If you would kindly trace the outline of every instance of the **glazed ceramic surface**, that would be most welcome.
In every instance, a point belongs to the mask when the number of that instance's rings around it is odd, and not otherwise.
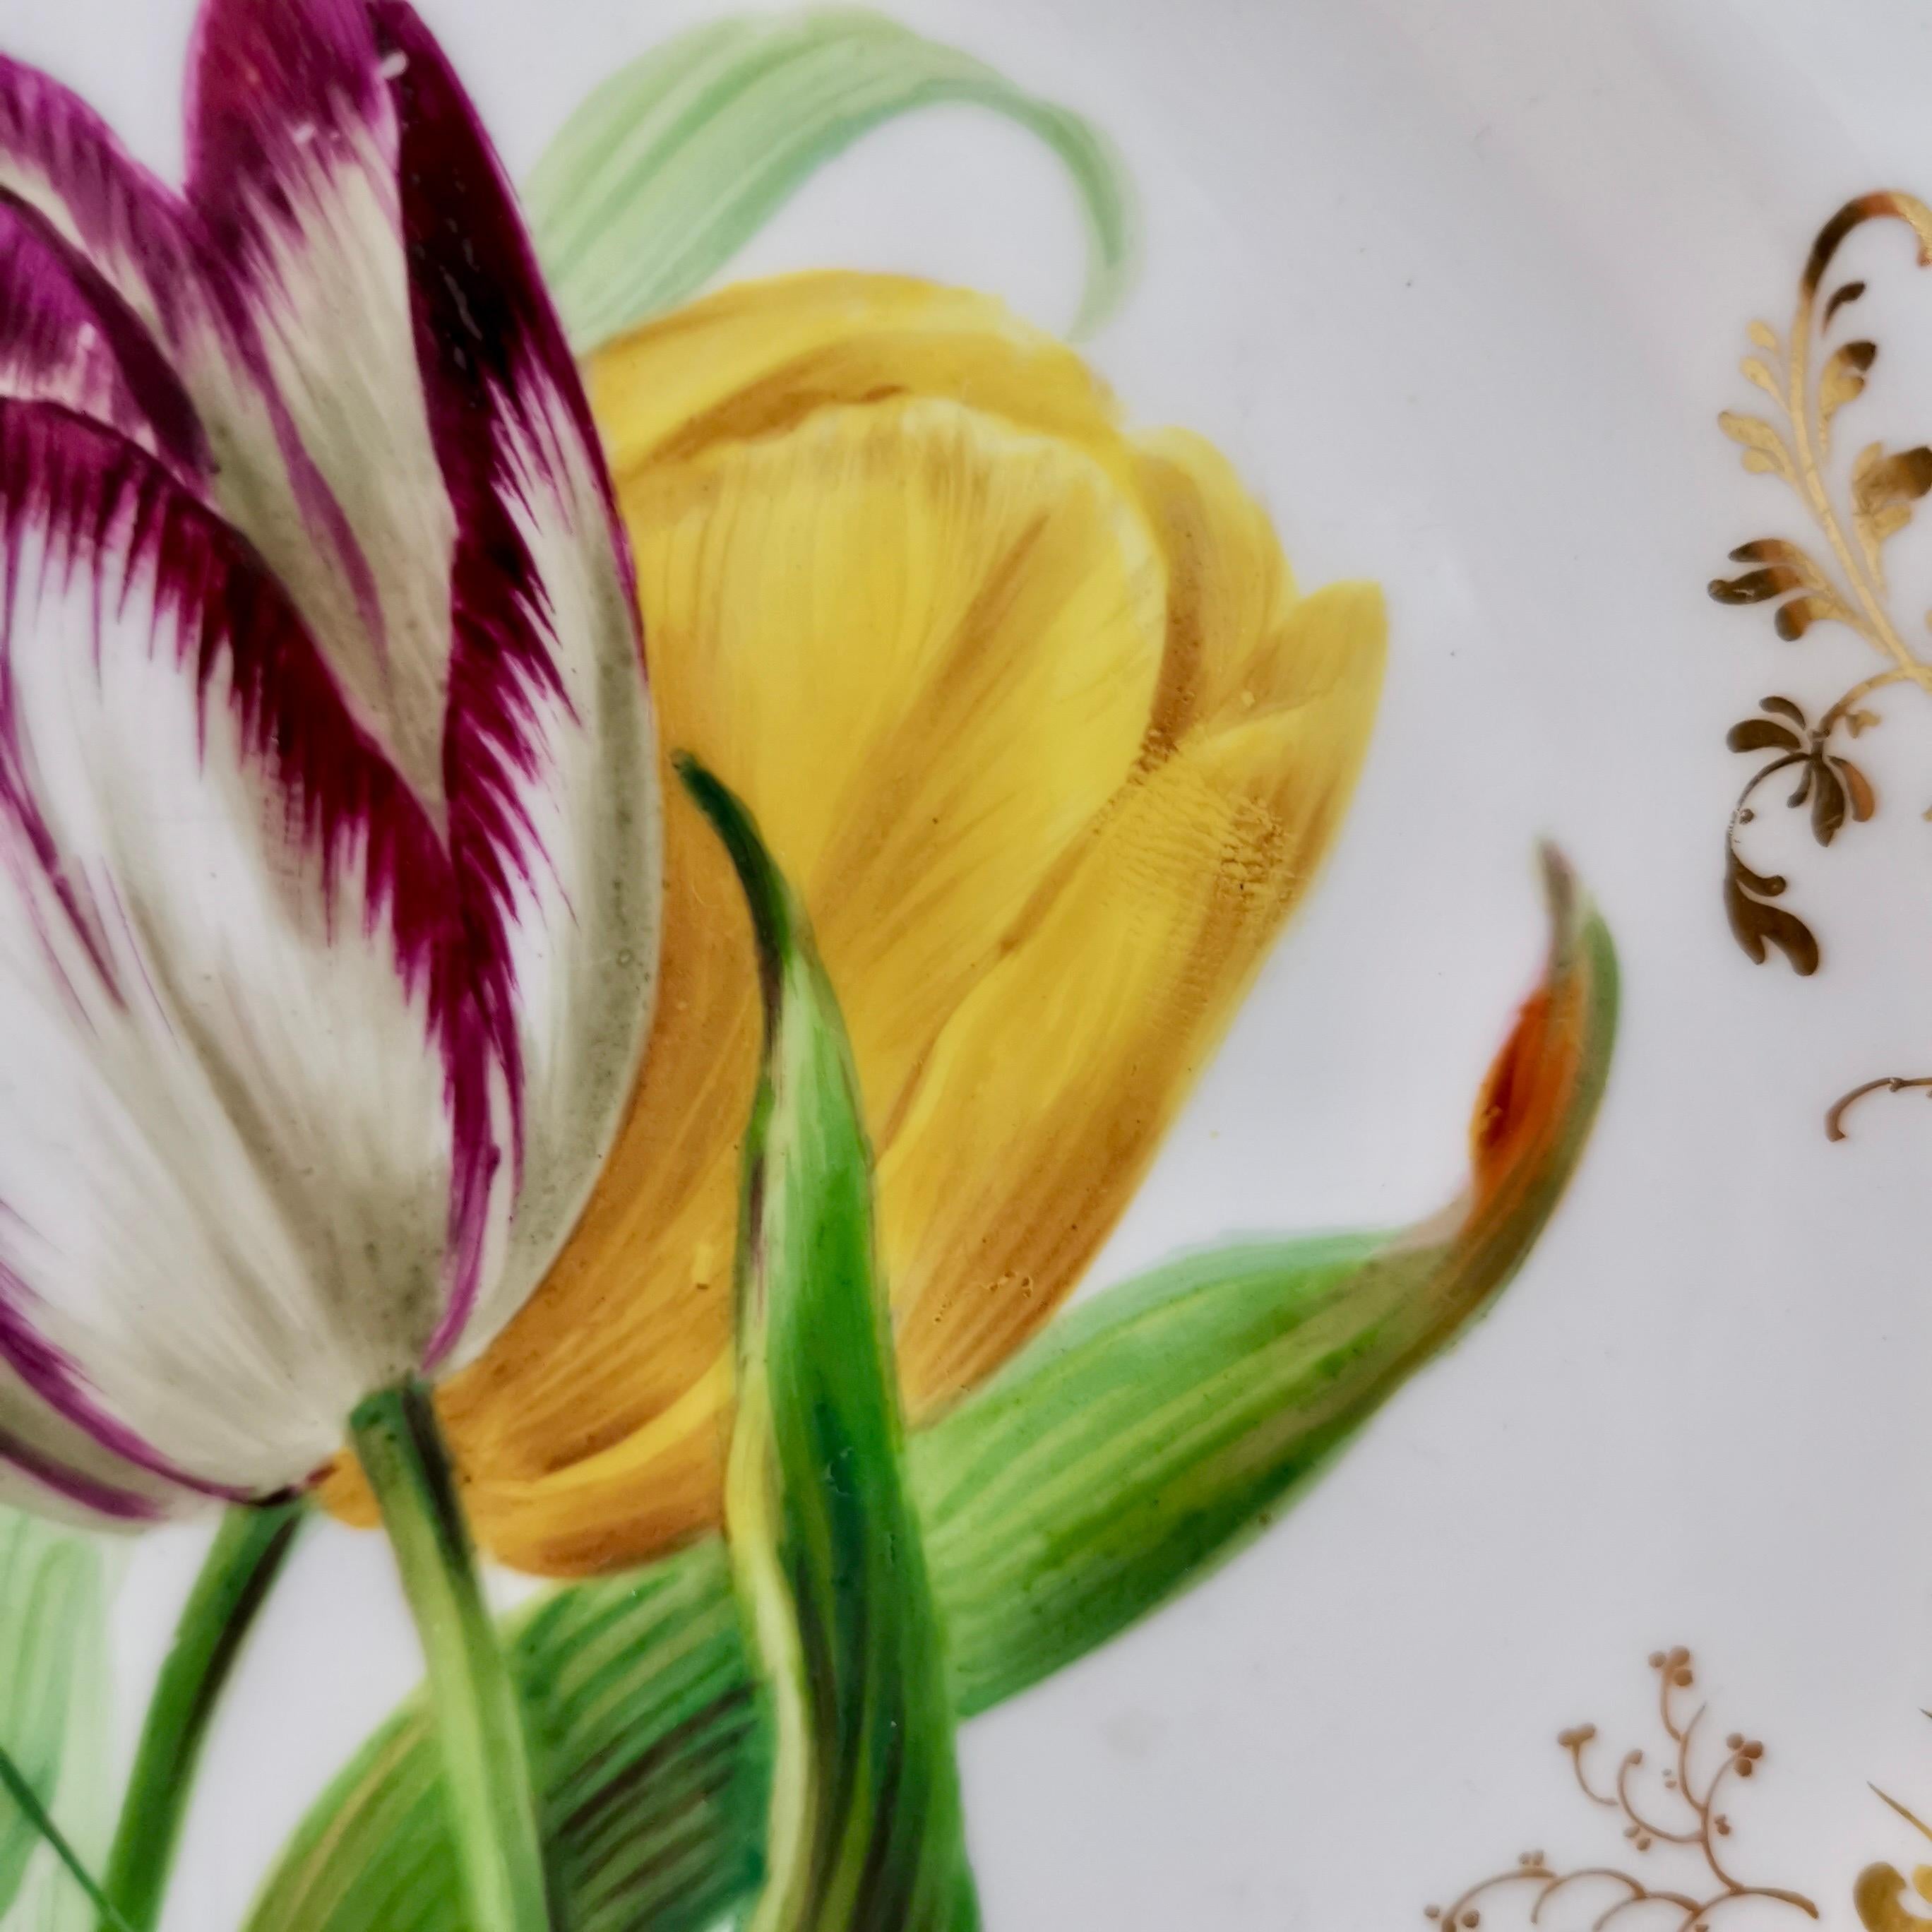
[[[1139,198],[1138,272],[1112,318],[1082,346],[1137,423],[1184,423],[1217,443],[1269,511],[1303,583],[1373,578],[1388,603],[1388,671],[1363,778],[1336,848],[1082,1292],[1185,1248],[1244,1230],[1402,1225],[1460,1186],[1468,1102],[1542,946],[1537,843],[1556,841],[1604,911],[1622,964],[1622,1033],[1595,1136],[1546,1234],[1487,1318],[1391,1402],[1310,1495],[1203,1586],[960,1734],[968,1840],[988,1927],[1386,1932],[1536,1852],[1538,1870],[1603,1866],[1701,1901],[1733,1880],[1797,1893],[1843,1925],[1864,1866],[1914,1864],[1918,1835],[1871,1790],[1932,1815],[1932,1526],[1924,1251],[1932,1114],[1915,1091],[1868,1096],[1829,1141],[1826,1108],[1865,1081],[1932,1072],[1925,964],[1932,951],[1932,704],[1904,678],[1870,697],[1875,724],[1832,742],[1864,777],[1828,846],[1772,780],[1737,848],[1818,941],[1816,973],[1748,959],[1726,922],[1726,842],[1739,788],[1781,742],[1740,755],[1725,734],[1777,694],[1812,722],[1891,658],[1844,622],[1778,637],[1773,601],[1730,609],[1706,595],[1737,545],[1782,538],[1839,566],[1804,489],[1744,468],[1719,412],[1780,419],[1738,364],[1757,355],[1781,384],[1807,254],[1842,204],[1878,190],[1932,196],[1932,24],[1914,4],[1442,0],[897,0],[894,16],[1084,115],[1114,141]],[[212,1745],[165,1924],[175,1932],[237,1924],[267,1863],[326,1779],[419,1673],[380,1539],[332,1523],[310,1535],[268,1613]],[[896,270],[991,292],[1055,334],[1078,309],[1084,254],[1078,204],[1052,156],[1008,122],[950,105],[883,127],[814,176],[730,266],[728,278],[824,266]],[[518,176],[580,98],[621,62],[715,11],[691,0],[420,1]],[[1932,436],[1932,287],[1907,224],[1880,218],[1846,237],[1823,291],[1866,283],[1828,340],[1879,344],[1821,472],[1849,506],[1857,452]],[[171,171],[189,0],[0,0],[0,44],[82,88],[150,161]],[[121,1556],[112,1660],[122,1751],[206,1534],[192,1526],[154,1534]],[[1610,1797],[1626,1750],[1645,1750],[1630,1795],[1652,1825],[1700,1838],[1706,1824],[1655,1778],[1672,1760],[1652,1653],[1694,1652],[1676,1723],[1707,1698],[1690,1796],[1744,1742],[1766,1746],[1710,1807],[1730,1828],[1705,1846],[1654,1843]],[[1909,653],[1931,654],[1932,526],[1883,538],[1882,614]],[[1726,1924],[1797,1924],[1798,1905],[1731,1899]],[[1624,1894],[1616,1878],[1559,1900],[1582,1924]],[[1481,1904],[1484,1925],[1512,1924],[1532,1897],[1527,1884]]]

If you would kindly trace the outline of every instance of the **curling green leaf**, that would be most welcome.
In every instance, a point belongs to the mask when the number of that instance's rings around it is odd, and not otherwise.
[[[943,103],[976,104],[1006,116],[1037,135],[1066,165],[1081,197],[1090,238],[1088,287],[1076,333],[1096,326],[1115,307],[1130,276],[1132,226],[1130,195],[1118,158],[1096,129],[1076,114],[1023,92],[982,62],[869,11],[844,9],[720,21],[688,32],[654,49],[602,84],[577,110],[532,172],[524,196],[542,265],[574,346],[585,352],[698,292],[815,171],[874,128],[915,109]]]
[[[1186,1258],[1073,1307],[986,1387],[910,1442],[909,1463],[959,1717],[971,1717],[1072,1662],[1192,1584],[1300,1498],[1347,1442],[1409,1377],[1468,1330],[1522,1264],[1576,1166],[1604,1084],[1616,1022],[1617,974],[1608,934],[1552,864],[1551,964],[1497,1061],[1477,1109],[1472,1187],[1449,1210],[1405,1233],[1250,1241]],[[536,1746],[546,1826],[573,1932],[705,1932],[743,1907],[756,1889],[768,1745],[722,1543],[715,1538],[638,1572],[559,1590],[518,1619],[510,1652]],[[434,1744],[420,1704],[409,1704],[378,1732],[321,1798],[285,1852],[250,1921],[250,1932],[462,1932],[460,1892],[441,1817]]]

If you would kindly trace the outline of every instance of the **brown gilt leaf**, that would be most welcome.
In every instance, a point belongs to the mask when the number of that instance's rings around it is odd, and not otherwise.
[[[1849,796],[1852,818],[1857,824],[1868,821],[1874,817],[1876,806],[1875,790],[1862,770],[1850,760],[1840,758],[1832,760]]]
[[[1774,627],[1780,637],[1792,642],[1803,636],[1814,622],[1844,617],[1845,609],[1835,596],[1828,592],[1807,592],[1780,606],[1774,620]]]
[[[1828,762],[1820,759],[1807,769],[1811,784],[1811,826],[1814,836],[1819,844],[1828,847],[1844,824],[1848,807],[1845,787]]]
[[[1862,449],[1852,466],[1852,520],[1864,560],[1882,590],[1885,580],[1880,554],[1882,545],[1910,520],[1910,505],[1932,490],[1932,450],[1922,445],[1886,455],[1881,444],[1874,442]]]
[[[1764,964],[1773,945],[1784,952],[1794,971],[1803,977],[1815,974],[1820,959],[1816,938],[1802,920],[1778,906],[1765,903],[1746,890],[1744,880],[1756,878],[1732,854],[1728,854],[1724,893],[1726,910],[1732,930],[1740,947],[1755,964]]]
[[[1748,718],[1732,725],[1726,736],[1727,747],[1736,753],[1770,749],[1795,752],[1802,748],[1802,739],[1789,727],[1768,718]]]
[[[1802,546],[1786,538],[1762,538],[1739,544],[1729,553],[1732,562],[1783,566],[1796,573],[1807,588],[1826,589],[1828,580],[1823,572]]]
[[[1784,696],[1774,694],[1766,696],[1760,700],[1760,709],[1766,712],[1776,714],[1789,718],[1802,729],[1809,728],[1804,712],[1796,702]]]
[[[1864,373],[1870,368],[1876,353],[1876,344],[1866,340],[1844,344],[1828,358],[1820,380],[1818,407],[1820,420],[1828,448],[1831,421],[1839,409],[1862,393],[1865,386]]]
[[[1742,886],[1753,893],[1767,898],[1778,896],[1787,889],[1788,881],[1783,874],[1765,875],[1757,874],[1732,851],[1729,866]]]
[[[1862,280],[1850,281],[1841,285],[1832,293],[1826,306],[1822,320],[1824,326],[1828,328],[1839,310],[1846,304],[1859,298],[1865,292],[1866,284]]]
[[[1728,605],[1743,605],[1765,602],[1804,586],[1804,580],[1797,572],[1781,565],[1753,569],[1732,579],[1714,578],[1708,586],[1708,594],[1714,600]]]
[[[1918,500],[1932,489],[1932,448],[1921,445],[1886,456],[1882,444],[1873,443],[1861,452],[1852,467],[1853,500],[1860,510],[1870,512],[1886,503]]]

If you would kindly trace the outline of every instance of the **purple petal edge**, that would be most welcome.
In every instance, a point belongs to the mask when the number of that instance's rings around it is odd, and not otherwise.
[[[114,268],[124,267],[138,277],[142,292],[152,299],[164,332],[174,318],[172,292],[188,270],[183,205],[164,184],[130,154],[102,118],[80,98],[44,73],[24,63],[0,56],[0,160],[41,178],[52,203],[65,215],[88,258],[108,273],[124,296],[134,293],[113,277]],[[44,206],[40,195],[29,191],[25,197]]]
[[[62,236],[44,213],[12,191],[0,187],[0,368],[30,394],[70,374],[82,357],[88,362],[80,408],[121,433],[142,438],[179,473],[197,479],[212,465],[206,438],[185,389],[142,320],[101,274]]]
[[[82,253],[121,295],[153,316],[165,346],[178,354],[194,330],[212,324],[223,340],[218,352],[231,357],[262,401],[303,517],[337,554],[366,621],[380,626],[373,574],[342,510],[296,433],[274,381],[234,258],[246,245],[251,185],[274,205],[273,188],[243,167],[248,126],[284,148],[298,122],[263,115],[260,99],[262,68],[250,52],[281,50],[283,80],[292,86],[287,66],[322,89],[316,111],[322,113],[345,84],[374,100],[380,82],[366,58],[373,43],[362,0],[211,0],[197,19],[191,63],[190,181],[208,204],[192,206],[134,158],[87,103],[38,69],[0,56],[0,164],[40,178],[24,197],[77,234]],[[334,63],[321,58],[326,25]],[[358,46],[364,58],[360,82],[352,58]],[[338,112],[328,125],[338,134],[343,124]]]
[[[506,172],[463,87],[434,37],[404,0],[374,0],[369,10],[399,129],[398,176],[418,361],[434,445],[458,522],[451,585],[452,639],[443,770],[451,847],[466,922],[478,938],[485,1024],[511,1090],[513,1160],[520,1172],[522,1069],[508,935],[517,892],[544,860],[524,798],[544,777],[543,752],[532,727],[538,701],[567,702],[554,652],[552,598],[515,513],[536,490],[570,489],[572,437],[599,489],[605,536],[631,610],[636,608],[629,550],[580,375],[544,283]],[[476,1196],[452,1196],[447,1299],[425,1366],[437,1366],[460,1342],[480,1287],[488,1183]]]
[[[33,1298],[25,1284],[10,1270],[0,1265],[0,1360],[4,1360],[34,1395],[63,1420],[88,1436],[101,1448],[136,1468],[186,1490],[219,1501],[244,1502],[254,1498],[250,1490],[215,1484],[194,1477],[154,1448],[135,1431],[106,1412],[88,1390],[74,1364],[36,1330],[26,1310]]]
[[[70,1503],[118,1522],[156,1522],[167,1514],[160,1502],[73,1470],[40,1452],[4,1430],[0,1430],[0,1461]]]
[[[224,253],[248,243],[264,214],[285,220],[294,218],[284,187],[301,147],[330,146],[351,139],[382,102],[374,40],[364,0],[202,0],[190,44],[185,122],[188,201],[207,224]]]
[[[26,780],[10,674],[21,547],[30,528],[42,530],[55,567],[97,573],[97,612],[116,610],[134,580],[152,571],[160,634],[175,638],[182,669],[206,700],[222,668],[244,747],[280,799],[289,832],[320,855],[324,890],[333,899],[348,860],[358,858],[368,884],[360,921],[366,933],[386,922],[404,988],[424,994],[431,1036],[441,1050],[454,1150],[450,1209],[450,1305],[467,1309],[478,1286],[494,1178],[500,1162],[490,1097],[506,1024],[515,1042],[507,963],[498,934],[477,932],[451,854],[417,797],[352,716],[325,662],[285,595],[244,542],[140,446],[59,405],[0,398],[0,556],[10,601],[0,612],[0,831],[11,827],[56,885],[56,895],[90,955],[102,961],[98,922],[58,890],[65,878]]]

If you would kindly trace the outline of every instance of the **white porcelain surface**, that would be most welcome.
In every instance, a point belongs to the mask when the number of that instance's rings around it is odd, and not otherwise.
[[[1720,1724],[1768,1740],[1769,1770],[1735,1805],[1739,1868],[1810,1893],[1841,1924],[1859,1866],[1913,1851],[1866,1780],[1932,1808],[1932,1406],[1926,1402],[1932,1109],[1878,1100],[1838,1146],[1820,1129],[1825,1103],[1871,1074],[1931,1071],[1932,704],[1894,694],[1862,752],[1886,807],[1826,854],[1773,812],[1750,849],[1784,865],[1828,951],[1814,980],[1744,960],[1718,898],[1724,825],[1744,770],[1723,734],[1770,691],[1822,705],[1872,664],[1841,634],[1780,644],[1762,612],[1720,610],[1703,592],[1733,543],[1802,526],[1778,484],[1743,474],[1714,416],[1752,398],[1736,369],[1751,316],[1784,324],[1810,236],[1847,195],[1879,185],[1932,190],[1932,16],[1910,0],[897,0],[894,13],[1090,114],[1121,146],[1144,200],[1142,278],[1090,351],[1138,420],[1184,422],[1218,440],[1266,497],[1304,580],[1372,574],[1388,586],[1393,640],[1384,711],[1340,848],[1093,1279],[1229,1230],[1394,1223],[1433,1206],[1456,1184],[1469,1096],[1538,956],[1534,842],[1557,838],[1603,904],[1622,951],[1626,1015],[1608,1102],[1579,1180],[1524,1274],[1477,1334],[1396,1400],[1314,1495],[1216,1580],[1096,1657],[968,1730],[963,1745],[973,1850],[993,1931],[1385,1932],[1532,1845],[1588,1862],[1618,1842],[1570,1784],[1553,1735],[1582,1718],[1643,1738],[1652,1647],[1694,1647]],[[266,1856],[340,1759],[416,1672],[380,1544],[333,1528],[313,1538],[275,1603],[214,1746],[166,1924],[183,1932],[236,1923]],[[898,267],[995,290],[1050,326],[1071,316],[1082,256],[1073,206],[1051,159],[1010,128],[947,109],[874,136],[810,185],[737,266]],[[690,0],[422,0],[514,167],[526,167],[570,106],[620,59],[715,9]],[[0,0],[0,44],[79,84],[152,160],[171,167],[187,0]],[[1855,434],[1903,445],[1932,433],[1932,284],[1895,226],[1853,244],[1873,282],[1863,322],[1886,346]],[[118,1616],[130,1714],[197,1554],[185,1532],[131,1550]],[[1893,546],[1899,609],[1932,603],[1932,518]]]

